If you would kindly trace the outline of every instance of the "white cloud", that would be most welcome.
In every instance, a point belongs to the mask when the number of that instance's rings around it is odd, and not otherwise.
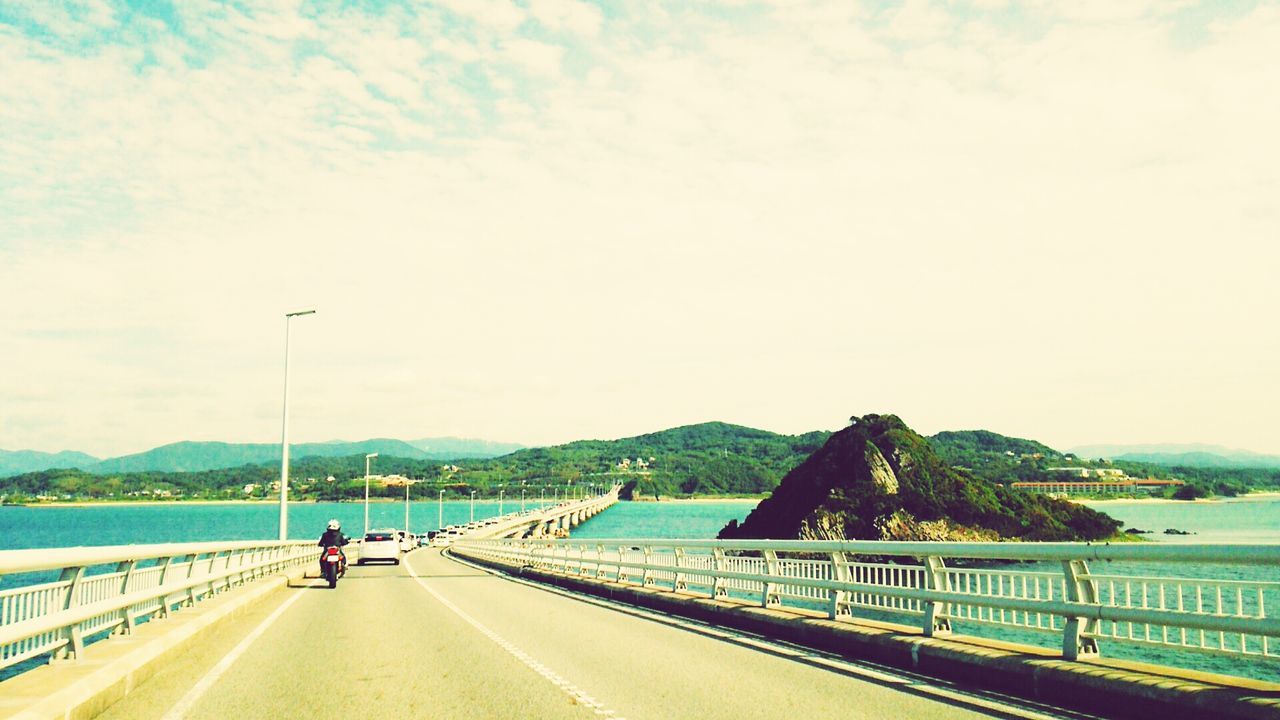
[[[1275,306],[1277,187],[1274,131],[1280,120],[1273,42],[1280,20],[1274,6],[1214,21],[1194,47],[1171,42],[1165,13],[1149,5],[1103,21],[1043,9],[1043,31],[1029,36],[993,17],[959,22],[940,7],[910,2],[873,16],[849,3],[799,3],[734,15],[640,8],[602,24],[557,6],[504,3],[463,3],[408,16],[299,14],[286,7],[243,17],[225,7],[181,3],[183,32],[144,41],[127,33],[74,53],[0,24],[0,219],[0,336],[8,364],[0,382],[0,447],[124,452],[187,437],[269,441],[278,430],[279,313],[312,302],[321,312],[295,328],[296,438],[463,434],[536,442],[622,434],[714,417],[792,432],[837,424],[854,411],[893,410],[925,429],[986,426],[1063,445],[1099,439],[1235,439],[1266,451],[1278,412],[1263,392],[1277,340],[1254,327],[1254,308]],[[395,380],[399,394],[357,393],[375,378]]]
[[[564,49],[560,46],[522,38],[504,42],[504,52],[505,56],[530,72],[543,76],[555,76],[560,74]]]
[[[549,29],[555,31],[566,31],[585,36],[594,36],[599,33],[603,20],[603,15],[597,7],[575,0],[531,0],[529,4],[530,12],[536,20]]]
[[[442,7],[459,16],[470,19],[486,30],[498,33],[510,33],[522,24],[526,17],[525,12],[518,6],[509,0],[436,0],[435,5]]]

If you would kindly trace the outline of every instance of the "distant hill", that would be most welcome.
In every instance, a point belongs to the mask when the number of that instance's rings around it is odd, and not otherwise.
[[[436,437],[406,441],[411,445],[432,457],[443,458],[482,458],[495,457],[526,449],[522,444],[498,442],[478,439],[469,439],[449,437]]]
[[[422,449],[398,440],[371,440],[358,443],[332,442],[291,445],[291,455],[296,497],[325,500],[357,499],[363,495],[364,453],[379,452],[374,471],[380,474],[398,474],[426,481],[429,492],[438,489],[464,497],[473,489],[491,495],[504,486],[510,499],[524,493],[549,496],[590,485],[623,484],[625,496],[755,494],[771,491],[781,477],[820,447],[831,433],[815,432],[790,436],[715,421],[615,440],[584,440],[553,447],[528,448],[497,457],[458,459],[445,464]],[[116,499],[163,491],[189,498],[243,497],[245,485],[268,486],[279,474],[279,446],[184,442],[91,465],[97,475],[81,470],[37,471],[0,479],[0,496]],[[378,495],[402,492],[397,488],[378,488]],[[451,455],[466,446],[456,445],[440,450]],[[315,482],[331,475],[343,482]],[[429,440],[428,447],[441,448],[436,440]]]
[[[1215,468],[1280,468],[1280,456],[1263,454],[1208,444],[1157,444],[1111,445],[1100,444],[1074,448],[1073,452],[1080,458],[1101,458],[1176,467]]]
[[[483,477],[494,482],[583,477],[618,472],[620,481],[632,477],[622,496],[693,494],[750,494],[766,492],[775,487],[782,476],[825,442],[830,433],[818,431],[792,436],[720,422],[705,422],[617,440],[581,440],[557,446],[521,450],[502,457],[469,464],[468,477]]]
[[[80,452],[66,451],[51,453],[27,450],[10,451],[0,450],[0,477],[57,468],[81,468],[99,462],[98,458]]]
[[[1058,457],[1061,453],[1037,441],[1006,436],[985,430],[968,430],[966,431],[942,431],[928,438],[936,451],[943,455],[962,455],[970,453],[990,453],[1011,454],[1015,456],[1040,454],[1046,457]]]
[[[281,446],[277,443],[238,443],[182,441],[161,446],[143,452],[103,459],[79,452],[46,453],[28,450],[10,451],[0,450],[0,478],[53,469],[81,469],[93,474],[137,472],[194,472],[279,462]],[[488,458],[500,456],[525,448],[520,444],[447,437],[443,438],[423,438],[407,442],[395,439],[379,438],[355,442],[337,440],[319,443],[297,443],[290,446],[291,459],[330,458],[377,452],[381,456],[418,460],[442,460]]]
[[[199,471],[262,464],[280,460],[280,444],[236,444],[220,442],[199,442],[185,441],[165,445],[140,453],[108,459],[81,469],[96,474],[155,471],[178,472]],[[357,442],[335,442],[290,444],[291,458],[300,460],[309,457],[338,457],[375,452],[381,455],[419,459],[430,457],[427,453],[403,441],[391,439],[373,439]]]

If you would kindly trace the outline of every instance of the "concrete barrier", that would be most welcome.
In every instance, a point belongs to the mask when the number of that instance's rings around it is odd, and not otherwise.
[[[502,572],[623,603],[739,629],[841,655],[852,660],[866,660],[1066,708],[1087,711],[1110,717],[1142,719],[1161,718],[1280,720],[1280,684],[1111,659],[1064,660],[1054,651],[1018,644],[967,637],[926,637],[915,627],[865,620],[831,620],[823,613],[794,609],[763,608],[748,602],[562,574],[466,555],[454,548],[451,552]]]
[[[268,576],[175,613],[169,617],[139,625],[132,634],[88,645],[83,659],[59,661],[32,670],[0,683],[0,717],[16,720],[83,719],[95,717],[157,672],[170,660],[185,650],[188,643],[216,631],[229,621],[271,595],[303,578],[304,569],[299,567],[288,575]]]

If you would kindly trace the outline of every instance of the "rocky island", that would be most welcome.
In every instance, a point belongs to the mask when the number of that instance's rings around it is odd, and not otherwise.
[[[1061,500],[1019,492],[945,464],[926,440],[894,415],[871,415],[851,418],[851,426],[832,435],[823,446],[785,476],[771,496],[760,503],[741,524],[733,521],[718,534],[723,539],[884,540],[984,541],[1012,540],[1043,541],[1097,540],[1114,536],[1121,524],[1106,514]]]

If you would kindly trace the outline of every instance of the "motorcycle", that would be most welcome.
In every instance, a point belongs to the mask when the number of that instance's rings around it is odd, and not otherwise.
[[[330,589],[335,588],[338,578],[345,574],[346,566],[340,549],[336,546],[329,546],[325,548],[321,558],[321,563],[324,577],[328,582]]]

